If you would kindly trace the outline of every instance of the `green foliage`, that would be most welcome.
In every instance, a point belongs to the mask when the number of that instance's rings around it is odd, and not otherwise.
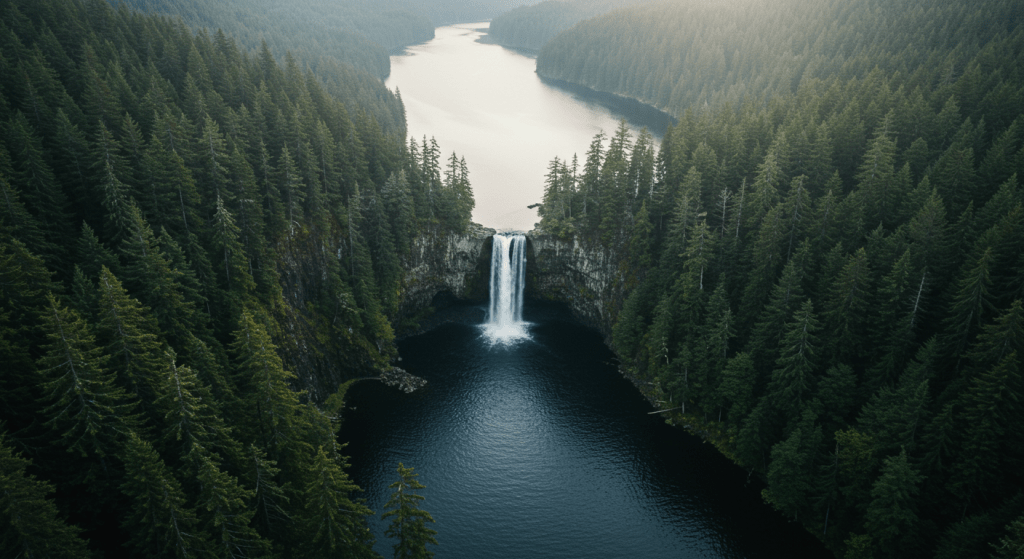
[[[898,456],[889,457],[885,460],[879,477],[872,487],[871,494],[872,499],[866,511],[865,525],[875,544],[887,555],[902,556],[900,549],[902,543],[912,538],[918,521],[914,498],[918,494],[921,477],[916,470],[909,465],[906,451],[902,450]]]
[[[413,468],[406,468],[401,462],[396,469],[400,479],[388,486],[394,491],[385,506],[387,510],[382,514],[382,518],[392,518],[391,522],[385,534],[398,540],[393,546],[395,559],[427,559],[434,556],[433,552],[426,549],[427,544],[439,545],[435,537],[436,531],[426,527],[427,522],[433,523],[434,521],[430,514],[418,507],[418,502],[426,498],[413,491],[426,488],[417,480],[418,474],[413,474]]]
[[[195,556],[206,556],[209,548],[209,536],[198,529],[196,511],[188,506],[181,486],[150,444],[131,433],[127,439],[124,458],[125,476],[121,489],[131,504],[131,514],[125,517],[123,524],[131,533],[130,545],[138,552],[153,557],[173,557],[179,559]]]
[[[128,436],[137,421],[133,411],[135,404],[121,388],[116,385],[113,373],[106,367],[108,358],[95,343],[95,339],[88,325],[77,313],[61,305],[53,295],[49,295],[43,326],[48,342],[43,346],[45,352],[36,364],[41,377],[42,401],[45,424],[53,433],[54,437],[67,451],[97,460],[118,453],[124,437]]]
[[[623,140],[602,133],[595,136],[579,174],[559,158],[549,168],[540,226],[547,232],[601,248],[620,275],[621,293],[608,301],[612,346],[631,373],[657,387],[661,399],[680,403],[686,413],[721,418],[722,449],[767,483],[766,499],[822,536],[833,550],[851,557],[974,555],[1020,515],[1013,500],[1023,482],[1021,380],[1024,211],[1021,205],[1021,62],[1024,58],[1024,27],[1013,3],[998,0],[919,5],[901,0],[808,3],[788,0],[773,4],[662,2],[630,7],[582,22],[547,42],[538,56],[538,73],[643,100],[671,112],[679,121],[665,133],[657,157],[629,156],[626,187],[618,182]],[[632,161],[654,161],[650,188],[635,186]],[[528,21],[525,9],[508,18]]]
[[[406,152],[402,103],[372,75],[338,60],[341,54],[357,65],[387,64],[387,54],[354,31],[372,28],[401,45],[423,25],[422,17],[374,14],[361,22],[341,21],[349,14],[370,14],[369,5],[341,3],[342,11],[290,12],[262,30],[271,46],[261,45],[251,26],[275,19],[258,9],[246,21],[226,21],[254,6],[150,0],[132,5],[183,16],[184,21],[145,15],[101,0],[11,0],[2,3],[0,100],[0,358],[0,422],[10,427],[12,446],[32,450],[34,480],[17,458],[2,481],[28,508],[5,501],[4,510],[33,519],[35,533],[17,520],[4,527],[4,547],[37,556],[38,535],[48,533],[65,556],[79,556],[78,531],[62,526],[58,510],[91,537],[88,545],[98,554],[179,557],[283,557],[308,542],[318,553],[373,556],[362,512],[353,523],[339,510],[306,510],[307,500],[325,496],[347,508],[357,488],[340,473],[345,460],[336,441],[337,413],[323,414],[303,387],[328,394],[332,385],[377,372],[397,354],[390,321],[400,313],[402,261],[417,234],[465,231],[474,205],[465,162],[454,154],[443,178],[436,141],[422,151]],[[314,518],[327,518],[356,537],[318,537]],[[222,21],[244,35],[233,38],[221,31],[188,31]],[[280,34],[316,19],[319,32]],[[331,464],[311,463],[320,446]],[[312,481],[333,478],[317,496]],[[42,500],[53,485],[56,509]],[[349,52],[311,52],[354,45]],[[288,56],[289,40],[302,47]],[[325,30],[328,19],[343,29]]]
[[[303,557],[318,558],[335,557],[339,555],[350,557],[373,557],[369,546],[374,541],[363,517],[373,513],[359,502],[351,500],[348,495],[357,488],[349,479],[342,468],[347,464],[335,462],[321,446],[308,465],[305,477],[307,481],[302,495],[305,507],[301,520],[305,534],[302,550]]]
[[[54,491],[52,485],[25,472],[31,461],[18,455],[9,447],[5,434],[0,434],[0,508],[3,528],[0,532],[0,543],[5,551],[3,555],[30,557],[90,557],[84,540],[80,538],[80,529],[69,525],[60,517],[57,506],[46,496]]]
[[[637,0],[548,0],[536,4],[517,7],[491,20],[488,32],[488,38],[504,46],[538,51],[542,46],[561,32],[572,27],[576,23],[621,7],[637,3]]]

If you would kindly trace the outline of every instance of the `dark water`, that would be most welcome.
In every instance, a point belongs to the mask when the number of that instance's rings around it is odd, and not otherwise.
[[[747,474],[717,453],[714,448],[646,413],[652,410],[630,383],[619,376],[598,334],[571,321],[559,310],[527,303],[525,319],[532,321],[532,340],[510,347],[489,347],[477,325],[467,324],[466,315],[483,317],[483,309],[461,309],[462,323],[449,323],[399,343],[405,369],[430,381],[425,390],[409,395],[371,381],[352,387],[341,436],[352,459],[351,474],[377,514],[371,521],[379,551],[390,557],[392,542],[383,536],[386,526],[379,518],[399,461],[415,468],[426,487],[423,508],[433,515],[440,545],[433,547],[439,558],[528,558],[811,557],[828,556],[822,546],[796,524],[788,523],[760,500],[759,487],[746,484]]]
[[[490,228],[529,231],[537,220],[536,210],[526,207],[541,201],[548,164],[554,157],[569,160],[578,153],[581,165],[593,136],[602,129],[610,136],[624,118],[635,135],[644,126],[659,140],[670,121],[667,115],[644,105],[556,81],[542,80],[536,73],[535,57],[526,53],[480,42],[486,22],[439,27],[433,40],[407,48],[405,53],[391,57],[391,73],[385,85],[400,91],[406,109],[409,134],[412,138],[436,137],[446,159],[453,151],[466,158],[476,202],[472,220]]]

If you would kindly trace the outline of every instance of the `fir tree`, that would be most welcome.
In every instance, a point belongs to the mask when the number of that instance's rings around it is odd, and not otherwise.
[[[51,293],[47,298],[48,306],[42,319],[48,342],[44,347],[45,352],[37,363],[42,380],[45,423],[67,451],[90,457],[106,470],[106,458],[119,453],[124,439],[137,426],[138,421],[133,411],[135,404],[115,382],[114,374],[107,368],[108,358],[96,344],[91,328],[73,311],[61,305]]]
[[[98,282],[96,314],[99,318],[97,325],[97,333],[110,359],[109,364],[123,386],[144,402],[150,401],[161,370],[159,331],[156,323],[136,299],[130,297],[120,282],[107,268],[102,266]]]
[[[304,556],[314,559],[333,557],[340,555],[356,558],[374,557],[371,547],[373,539],[365,523],[365,517],[373,513],[365,505],[351,499],[350,494],[358,489],[343,470],[344,464],[340,464],[333,459],[320,447],[310,461],[304,476],[307,481],[303,489],[303,500],[305,504],[302,520],[305,536],[302,548]]]
[[[123,524],[131,535],[129,543],[137,552],[150,557],[163,557],[181,559],[196,557],[208,557],[209,535],[199,530],[195,510],[187,505],[185,495],[179,483],[150,444],[131,433],[127,438],[124,455],[125,477],[120,489],[130,502],[131,513],[125,516]]]
[[[25,472],[31,461],[17,455],[8,444],[4,434],[0,434],[0,522],[0,543],[5,551],[4,555],[10,554],[14,557],[51,558],[85,558],[90,556],[85,541],[80,536],[81,530],[66,523],[60,516],[57,506],[47,496],[53,492],[53,486]]]
[[[911,539],[919,519],[914,504],[914,498],[918,494],[922,476],[910,465],[905,449],[899,455],[885,459],[880,476],[871,489],[871,501],[866,511],[865,526],[879,550],[890,556],[900,556],[905,548],[906,542]]]
[[[423,496],[413,492],[426,487],[417,480],[418,474],[413,474],[413,468],[407,468],[400,463],[397,470],[400,479],[388,486],[394,491],[385,506],[388,510],[382,514],[382,519],[391,518],[391,522],[385,534],[398,540],[393,546],[395,559],[424,559],[433,557],[434,553],[426,549],[427,544],[439,545],[435,537],[437,531],[427,528],[426,523],[434,521],[430,514],[418,507],[418,502],[424,500]]]

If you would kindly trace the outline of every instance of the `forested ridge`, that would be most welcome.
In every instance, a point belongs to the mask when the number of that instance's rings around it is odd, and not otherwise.
[[[378,77],[386,77],[390,72],[389,50],[428,40],[434,37],[434,25],[427,16],[400,0],[381,1],[355,0],[222,0],[203,2],[188,0],[110,0],[115,5],[122,3],[131,8],[150,13],[179,17],[193,29],[222,29],[236,39],[247,50],[256,51],[265,41],[276,57],[290,51],[300,62],[323,74],[321,66],[337,72],[330,64],[347,64]],[[346,75],[341,81],[354,78]]]
[[[491,21],[488,33],[488,39],[503,46],[533,50],[539,50],[550,40],[561,32],[584,20],[617,8],[642,2],[643,0],[547,0],[536,4],[515,8],[496,17]]]
[[[267,47],[249,55],[222,31],[193,33],[183,22],[112,7],[104,0],[2,0],[0,9],[0,363],[0,557],[84,557],[88,555],[159,557],[373,556],[365,514],[335,435],[345,380],[379,374],[396,356],[394,336],[403,284],[401,261],[415,236],[465,232],[474,203],[464,160],[453,154],[445,158],[434,140],[411,140],[378,122],[362,97],[336,97],[289,54],[280,65]]]
[[[724,5],[720,14],[703,3],[671,3],[634,9],[579,25],[548,44],[537,65],[559,54],[605,84],[630,84],[631,76],[666,84],[679,119],[656,152],[649,134],[631,138],[625,125],[609,135],[598,134],[586,154],[551,161],[541,213],[540,231],[605,249],[617,264],[617,296],[605,301],[612,343],[624,369],[644,386],[649,382],[668,417],[705,437],[766,485],[764,499],[820,537],[839,557],[1021,557],[1024,552],[1024,393],[1020,364],[1024,354],[1024,136],[1024,31],[1013,3],[757,2],[764,28],[744,17],[726,26],[741,3]],[[729,28],[737,48],[728,50],[687,33]],[[792,57],[760,47],[768,36],[793,42]],[[834,9],[844,17],[813,18]],[[690,13],[694,21],[672,19],[676,13]],[[678,61],[684,78],[668,71]]]
[[[278,58],[289,52],[299,60],[301,66],[307,65],[331,85],[338,87],[346,94],[350,93],[348,82],[356,80],[365,88],[371,87],[362,71],[383,79],[390,74],[389,54],[406,46],[433,39],[435,26],[453,23],[483,21],[529,0],[433,0],[426,2],[402,0],[108,0],[115,6],[120,4],[149,13],[179,17],[192,29],[222,29],[237,40],[245,50],[256,52],[264,41]]]
[[[179,19],[193,31],[211,34],[218,29],[234,39],[243,53],[258,55],[266,48],[280,64],[287,53],[294,59],[300,70],[312,70],[330,95],[357,103],[372,114],[387,134],[405,135],[405,113],[400,98],[386,89],[379,79],[391,73],[388,49],[433,38],[433,26],[425,17],[398,9],[382,9],[374,4],[357,0],[305,0],[283,3],[276,0],[199,2],[175,0],[110,0],[111,5]]]
[[[1008,62],[1022,15],[1018,3],[1008,0],[989,0],[978,3],[930,1],[914,3],[870,0],[810,2],[806,0],[714,2],[675,0],[622,9],[584,21],[548,42],[538,55],[537,73],[641,100],[676,115],[691,106],[737,104],[748,97],[758,100],[794,93],[804,81],[865,79],[876,67],[911,92],[916,86],[930,91],[936,84],[957,79],[981,48],[1005,54]]]

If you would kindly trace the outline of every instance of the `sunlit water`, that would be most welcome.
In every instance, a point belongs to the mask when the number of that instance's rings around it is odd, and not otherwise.
[[[621,118],[627,119],[634,134],[646,125],[658,139],[663,133],[669,118],[662,113],[636,103],[614,103],[599,95],[588,95],[577,89],[564,89],[540,79],[535,72],[535,58],[522,53],[477,41],[486,22],[437,28],[433,41],[407,48],[404,54],[391,57],[391,74],[385,85],[400,91],[406,109],[409,135],[418,140],[435,136],[443,152],[442,161],[454,151],[467,160],[476,202],[472,220],[491,228],[529,231],[537,220],[536,210],[526,207],[542,201],[544,177],[549,163],[555,156],[570,160],[575,152],[582,161],[592,138],[600,130],[613,134]]]
[[[425,486],[423,506],[436,520],[438,558],[607,558],[828,557],[823,547],[797,524],[789,523],[762,501],[757,483],[748,484],[747,473],[729,462],[709,444],[665,424],[628,381],[617,373],[611,354],[595,331],[579,326],[558,311],[527,301],[524,319],[531,323],[529,340],[508,346],[489,344],[479,328],[488,310],[483,306],[460,309],[463,323],[450,323],[399,343],[405,369],[428,380],[427,388],[409,395],[368,380],[351,388],[340,437],[353,461],[350,473],[377,514],[370,520],[378,552],[390,557],[392,541],[384,536],[387,523],[379,519],[399,462],[415,468]]]

